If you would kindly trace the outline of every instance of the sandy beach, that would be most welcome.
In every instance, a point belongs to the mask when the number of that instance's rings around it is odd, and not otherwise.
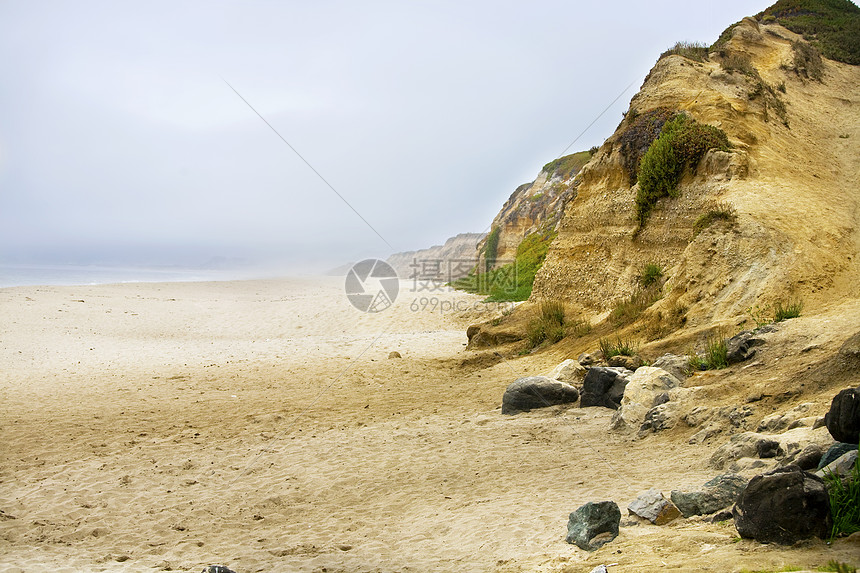
[[[618,563],[610,571],[739,571],[742,567],[814,564],[856,553],[856,546],[815,541],[791,550],[738,540],[732,522],[713,524],[693,518],[662,527],[641,524],[623,527],[618,540],[591,554],[565,542],[567,515],[586,501],[612,499],[623,508],[644,489],[700,485],[715,473],[703,463],[713,446],[691,446],[667,433],[632,442],[606,433],[611,411],[600,408],[555,407],[513,417],[500,414],[501,394],[519,376],[546,372],[565,356],[549,353],[500,362],[466,349],[465,327],[499,311],[464,293],[433,294],[463,310],[443,313],[417,302],[421,295],[404,289],[395,306],[379,314],[362,314],[347,303],[340,278],[265,281],[0,288],[0,571],[199,571],[208,564],[225,564],[239,573],[259,571],[590,571],[595,565]]]

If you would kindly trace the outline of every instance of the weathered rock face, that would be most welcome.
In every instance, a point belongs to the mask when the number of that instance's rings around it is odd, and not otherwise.
[[[834,442],[824,427],[816,429],[806,428],[795,428],[779,434],[764,434],[752,432],[745,432],[733,435],[729,441],[714,452],[709,461],[710,466],[717,469],[730,468],[733,472],[747,469],[766,468],[795,460],[809,445],[814,444],[823,450]]]
[[[670,354],[665,354],[656,360],[651,366],[662,369],[669,373],[680,381],[687,379],[691,371],[689,363],[689,357]]]
[[[835,440],[841,442],[857,444],[860,439],[860,387],[841,391],[833,398],[830,409],[825,416],[825,424]]]
[[[727,350],[726,356],[729,364],[733,364],[748,360],[754,356],[756,351],[755,347],[765,343],[762,339],[757,337],[753,331],[744,331],[734,336],[725,342]]]
[[[582,549],[589,551],[593,551],[614,539],[618,534],[621,515],[620,510],[615,502],[611,501],[588,502],[569,515],[568,532],[566,539],[568,543],[575,544]]]
[[[620,408],[613,417],[611,424],[612,430],[639,430],[645,420],[646,415],[651,409],[668,401],[668,391],[677,388],[680,384],[679,380],[664,370],[654,367],[640,367],[630,376],[620,403]],[[666,400],[661,399],[665,394]]]
[[[684,516],[702,515],[711,514],[734,504],[748,483],[747,479],[739,475],[733,474],[725,474],[716,477],[705,483],[701,490],[687,492],[679,490],[673,490],[670,495],[672,501]]]
[[[614,409],[618,408],[625,390],[630,372],[619,368],[591,367],[588,371],[583,382],[582,398],[580,406],[585,407],[599,406]]]
[[[387,263],[393,267],[402,280],[434,281],[440,285],[464,277],[477,264],[478,254],[477,247],[480,241],[485,237],[485,233],[463,233],[450,238],[442,245],[438,245],[425,249],[396,253],[387,258]]]
[[[502,414],[510,415],[555,405],[576,402],[579,398],[579,393],[577,389],[569,384],[541,376],[520,378],[508,386],[503,396],[502,407]]]
[[[733,510],[736,527],[741,537],[754,539],[764,543],[774,542],[786,545],[811,537],[827,538],[830,528],[831,520],[828,494],[823,480],[795,466],[787,466],[753,478],[742,493]]]
[[[858,259],[858,248],[849,237],[860,224],[860,210],[840,210],[835,206],[856,204],[856,158],[843,149],[838,134],[841,125],[854,125],[854,96],[860,80],[860,67],[825,61],[827,83],[802,83],[790,69],[792,40],[803,39],[776,24],[757,23],[749,18],[736,27],[725,51],[749,58],[762,80],[721,69],[718,58],[700,63],[675,55],[662,58],[653,68],[616,131],[577,176],[576,196],[568,202],[554,241],[534,284],[533,296],[576,301],[587,314],[601,314],[634,292],[640,272],[647,263],[656,263],[666,270],[665,296],[642,316],[656,324],[670,315],[673,308],[684,308],[687,326],[735,318],[762,301],[783,300],[787,292],[806,293],[812,284],[839,292],[850,282],[832,280],[836,274],[860,283],[860,266],[848,261]],[[695,170],[682,177],[678,198],[661,199],[643,229],[637,233],[634,199],[637,191],[626,171],[622,137],[644,115],[659,108],[684,111],[700,122],[722,128],[735,146],[731,152],[710,151]],[[716,200],[734,205],[738,216],[735,224],[717,223],[694,235],[694,224]],[[788,89],[776,97],[785,105],[790,130],[774,112],[774,100],[754,96],[761,81],[773,86],[785,83]],[[805,189],[802,202],[786,188]],[[852,105],[836,103],[850,97]]]
[[[571,384],[581,384],[587,372],[587,370],[578,361],[571,359],[567,359],[558,365],[549,375],[550,378]]]

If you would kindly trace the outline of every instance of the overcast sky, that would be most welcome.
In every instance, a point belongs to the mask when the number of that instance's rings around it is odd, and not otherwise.
[[[659,54],[677,40],[713,42],[725,27],[770,5],[770,1],[530,2],[287,1],[123,2],[0,0],[0,261],[200,263],[215,255],[325,265],[386,255],[393,251],[223,82],[228,81],[398,252],[434,245],[459,232],[483,232],[515,186],[533,179],[543,164],[557,157],[628,84],[634,84],[568,152],[587,149],[609,137]]]

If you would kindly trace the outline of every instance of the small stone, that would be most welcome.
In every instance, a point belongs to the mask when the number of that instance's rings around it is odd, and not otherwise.
[[[217,565],[211,565],[203,569],[203,573],[237,573],[225,566]]]
[[[391,359],[397,359],[402,358],[402,355],[397,351],[393,351],[389,353],[388,358]]]

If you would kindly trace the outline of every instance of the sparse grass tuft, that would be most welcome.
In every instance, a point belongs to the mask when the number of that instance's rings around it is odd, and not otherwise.
[[[689,365],[692,370],[708,370],[723,369],[728,367],[726,340],[719,336],[711,336],[706,340],[704,354],[701,356],[694,352],[691,352],[689,358]]]
[[[704,62],[708,60],[708,56],[709,48],[706,44],[694,42],[679,41],[673,46],[661,54],[658,60],[671,55],[679,55],[687,59],[699,62]]]
[[[830,537],[830,541],[840,536],[847,535],[860,531],[860,463],[855,463],[851,472],[845,479],[828,472],[824,477],[830,499],[831,515],[833,523]]]
[[[629,324],[635,321],[642,313],[647,308],[660,299],[662,294],[661,289],[658,285],[653,285],[649,287],[637,289],[630,297],[619,302],[612,310],[610,314],[610,320],[615,324],[619,326]]]
[[[577,173],[590,159],[593,154],[589,151],[582,151],[570,155],[564,156],[550,162],[543,166],[543,171],[549,174],[550,178],[558,176],[564,179],[568,179]]]
[[[539,313],[537,317],[528,324],[527,329],[527,337],[530,344],[533,348],[547,341],[551,344],[557,343],[565,337],[567,329],[566,312],[564,305],[561,301],[545,300],[540,303]]]
[[[857,568],[846,563],[842,563],[835,560],[829,560],[827,564],[817,568],[815,571],[831,573],[857,573]]]
[[[634,356],[638,350],[638,344],[636,344],[630,339],[622,339],[618,335],[614,342],[606,338],[601,338],[599,341],[600,351],[606,361],[615,356]]]
[[[779,301],[774,305],[774,318],[773,322],[780,322],[789,319],[799,317],[803,308],[803,304],[802,300],[797,300],[795,301],[790,301],[786,303]]]
[[[798,76],[817,81],[821,81],[823,76],[823,62],[820,53],[810,44],[805,42],[795,41],[792,45],[794,69]]]
[[[749,55],[732,52],[728,52],[719,63],[722,69],[730,73],[739,72],[745,75],[754,76],[758,76],[758,72],[753,65],[749,56]]]
[[[716,222],[723,221],[731,225],[737,221],[737,216],[735,208],[729,203],[723,202],[711,205],[705,213],[698,217],[694,224],[693,239],[704,230]]]
[[[657,263],[647,263],[640,274],[639,281],[643,288],[647,288],[655,284],[663,277],[664,271]]]

